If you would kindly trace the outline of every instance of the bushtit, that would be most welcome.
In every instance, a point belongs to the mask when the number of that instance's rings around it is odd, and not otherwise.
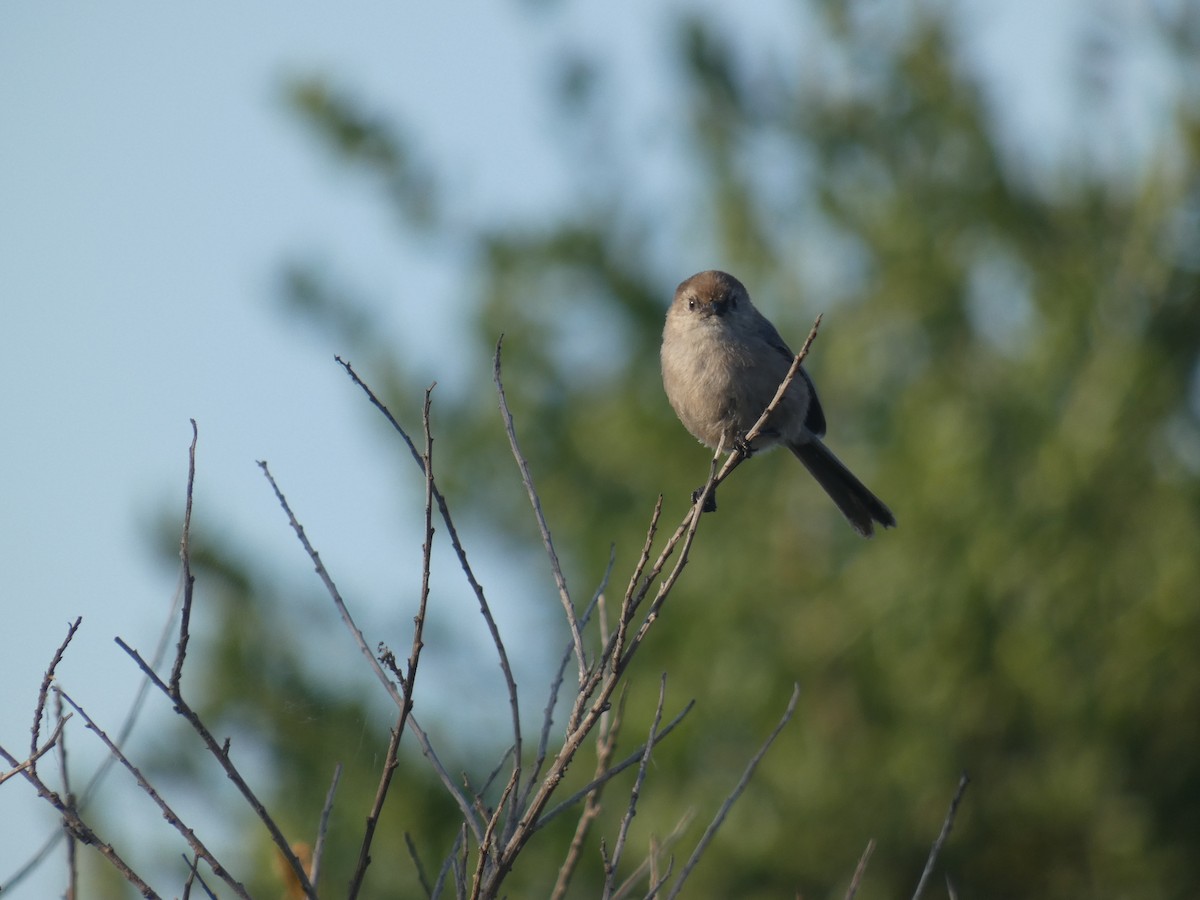
[[[679,284],[666,318],[661,351],[663,382],[667,396],[683,425],[704,445],[755,451],[782,443],[798,457],[861,536],[872,536],[875,521],[887,528],[895,525],[894,515],[821,442],[827,423],[810,377],[802,367],[759,437],[748,447],[743,446],[745,436],[769,404],[792,364],[794,354],[773,326],[753,305],[745,287],[735,277],[719,271],[704,271]]]

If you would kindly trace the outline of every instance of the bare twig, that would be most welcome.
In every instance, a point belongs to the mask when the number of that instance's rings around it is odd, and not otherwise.
[[[354,639],[360,651],[370,664],[372,669],[399,709],[404,709],[406,702],[399,689],[389,677],[363,636],[333,580],[321,561],[319,555],[308,539],[303,527],[296,518],[285,497],[272,476],[266,461],[260,461],[259,465],[271,486],[293,529],[314,566],[318,575],[334,603],[344,623]],[[482,826],[476,818],[467,799],[458,788],[436,754],[426,733],[410,712],[406,725],[415,735],[424,755],[430,762],[443,785],[458,805],[472,831],[477,837],[482,835]]]
[[[599,664],[589,672],[587,680],[578,690],[567,724],[567,736],[551,767],[551,771],[542,782],[537,793],[524,811],[520,825],[510,840],[505,854],[511,859],[533,832],[564,807],[562,803],[543,819],[541,813],[581,743],[608,707],[612,693],[636,650],[636,645],[622,655],[628,627],[634,615],[637,599],[645,595],[645,588],[636,596],[631,593],[636,582],[634,578],[622,603],[617,630],[605,640]],[[699,511],[707,494],[706,490],[698,499],[655,564],[655,570],[646,581],[647,585],[665,563],[675,543],[686,530],[693,535],[699,520]],[[647,617],[640,631],[638,644],[655,619],[657,614]],[[654,532],[661,507],[661,496],[652,517],[650,532]],[[671,588],[668,584],[658,597],[660,605]],[[681,554],[677,569],[686,563],[686,554]],[[568,801],[574,803],[580,794]]]
[[[514,751],[514,747],[510,745],[503,753],[496,765],[486,778],[483,784],[477,791],[473,789],[475,804],[478,809],[484,809],[483,796],[490,790],[504,767],[510,760]],[[471,788],[470,779],[467,773],[463,771],[464,784]],[[490,812],[484,816],[490,816]]]
[[[65,735],[64,733],[58,743],[59,768],[65,802],[74,809],[76,805],[76,798],[71,789],[70,775]],[[79,896],[78,884],[77,843],[73,835],[67,836],[68,900],[76,900]],[[62,694],[57,691],[55,699],[56,734],[60,733],[65,723]]]
[[[501,668],[505,678],[511,704],[516,716],[516,686],[503,644],[483,588],[476,578],[456,529],[447,502],[434,483],[433,495],[462,569],[476,597],[479,606],[499,655]],[[355,384],[365,393],[369,400],[384,416],[408,448],[415,462],[424,470],[423,458],[412,439],[389,410],[346,361],[337,355],[336,360],[344,369]]]
[[[120,858],[110,846],[100,843],[80,817],[79,810],[85,807],[117,760],[111,753],[92,775],[77,802],[72,796],[69,814],[63,813],[65,828],[59,829],[49,836],[42,846],[7,882],[5,887],[12,889],[30,873],[64,836],[74,835],[82,842],[96,844],[102,852],[127,879],[145,893],[149,888]],[[125,742],[134,727],[149,691],[152,681],[148,678],[142,681],[118,732],[115,743],[119,745]],[[154,653],[151,669],[157,669],[166,654],[172,621],[184,590],[182,585],[177,591]],[[190,515],[195,467],[196,423],[192,420],[193,438],[189,453],[189,472],[187,498],[187,519]],[[186,522],[183,549],[186,554],[187,527]],[[47,750],[54,744],[52,739],[42,750]]]
[[[875,841],[872,837],[868,842],[861,856],[845,895],[845,900],[853,900],[858,891],[865,873],[866,868],[875,848]]]
[[[680,819],[671,832],[661,840],[651,836],[650,847],[647,857],[626,879],[613,895],[613,900],[622,900],[630,894],[643,877],[650,876],[650,887],[646,894],[648,900],[655,897],[672,873],[674,860],[670,861],[665,872],[660,875],[658,871],[658,861],[664,851],[678,841],[694,817],[694,810],[689,809]]]
[[[668,541],[646,577],[640,579],[645,563],[640,560],[623,601],[617,629],[606,644],[604,656],[608,663],[592,670],[582,683],[568,721],[567,736],[548,774],[526,808],[505,849],[504,857],[496,873],[497,883],[538,823],[541,812],[578,749],[579,743],[589,732],[608,703],[615,686],[658,617],[659,611],[687,563],[689,551],[699,524],[702,507],[715,487],[741,462],[742,454],[736,449],[718,473],[717,463],[724,448],[722,440],[712,461],[709,478],[676,531]],[[747,435],[747,444],[757,436],[776,408],[797,373],[816,335],[820,322],[818,318],[771,402]],[[662,582],[643,620],[630,639],[627,634],[634,615],[654,580],[662,571],[678,545],[681,549],[672,570]],[[656,505],[647,540],[649,545],[657,525],[660,505]],[[514,446],[514,453],[519,457],[519,450]]]
[[[431,898],[439,898],[443,890],[448,876],[456,877],[456,860],[458,859],[461,847],[467,838],[467,827],[465,823],[459,829],[455,842],[443,862],[437,878],[430,893]],[[456,891],[456,895],[461,896],[462,890]]]
[[[560,658],[555,676],[552,680],[548,700],[544,712],[536,759],[519,802],[512,807],[512,815],[505,837],[506,841],[516,824],[516,813],[527,805],[530,793],[536,784],[546,760],[549,743],[549,736],[553,721],[553,714],[558,701],[559,691],[563,682],[566,668],[573,654],[573,640],[568,639]],[[609,563],[593,596],[580,618],[581,629],[586,627],[594,610],[602,606],[606,589],[615,561],[615,547],[610,547]],[[606,615],[602,607],[600,611],[601,637],[601,647],[607,643],[607,637],[604,632]]]
[[[659,493],[654,507],[643,548],[630,579],[625,595],[625,602],[630,603],[637,594],[637,588],[641,580],[652,551],[654,539],[657,533],[657,527],[662,513],[663,496]],[[644,590],[640,596],[644,596]]]
[[[180,545],[183,585],[183,598],[179,637],[175,662],[168,683],[173,696],[178,696],[180,689],[180,684],[190,631],[190,618],[195,580],[190,567],[190,524],[192,512],[198,428],[195,420],[191,419],[193,435],[189,450],[189,460],[184,521]]]
[[[40,797],[48,802],[61,816],[64,826],[79,842],[93,847],[132,885],[148,900],[154,900],[159,896],[123,859],[111,845],[101,840],[98,836],[84,821],[76,809],[68,804],[42,781],[36,771],[27,762],[21,764],[1,745],[0,756],[18,771],[35,789]],[[51,741],[57,741],[57,730]]]
[[[561,900],[565,895],[582,854],[584,845],[592,825],[601,812],[601,798],[607,779],[601,780],[609,767],[623,720],[627,693],[623,691],[615,713],[606,713],[599,721],[597,729],[597,760],[595,770],[594,787],[584,795],[584,803],[563,863],[560,867],[550,900]],[[602,610],[600,621],[603,629],[604,614]]]
[[[674,871],[675,860],[673,855],[668,857],[666,869],[660,873],[656,869],[658,862],[659,854],[656,849],[652,849],[650,860],[651,864],[650,875],[651,883],[650,890],[646,893],[647,900],[654,900],[670,878]]]
[[[533,827],[533,831],[539,830],[558,816],[591,794],[598,788],[613,778],[640,761],[647,747],[643,744],[619,762],[599,775],[582,788],[547,811],[539,818]],[[695,705],[695,700],[689,702],[667,725],[657,732],[654,743],[656,747],[678,726]]]
[[[655,713],[635,780],[630,792],[630,800],[621,822],[611,856],[605,866],[605,880],[603,898],[610,900],[614,893],[616,872],[623,854],[628,835],[629,827],[636,812],[637,804],[645,780],[652,751],[656,741],[656,734],[662,719],[663,708],[665,701],[666,673],[660,678],[660,689]]]
[[[421,885],[426,897],[432,897],[432,889],[430,885],[423,865],[414,843],[410,832],[404,831],[404,838],[407,850],[415,868],[419,882]]]
[[[509,409],[501,377],[501,351],[503,335],[497,341],[494,359],[494,378],[499,398],[499,403],[508,438],[535,515],[573,641],[579,669],[579,684],[586,680],[587,663],[576,611],[568,589],[538,495],[534,487],[528,464],[518,445],[513,418]]]
[[[627,666],[656,620],[662,606],[687,563],[691,546],[701,519],[701,511],[707,499],[716,487],[716,465],[723,448],[723,438],[717,448],[712,461],[709,478],[692,505],[681,524],[666,545],[655,563],[642,591],[636,598],[629,598],[627,605],[628,615],[622,615],[622,626],[626,626],[633,615],[651,581],[658,576],[677,544],[682,537],[682,545],[674,567],[663,581],[645,617],[633,637],[626,642],[624,627],[618,633],[618,637],[612,651],[614,660],[612,667],[615,675],[619,675]]]
[[[191,887],[194,882],[198,882],[205,895],[212,900],[217,900],[216,896],[197,869],[198,862],[198,858],[194,856],[190,859],[183,853],[180,854],[188,866],[188,876],[185,881],[183,895],[183,900],[187,900],[190,897]]]
[[[397,722],[392,732],[374,803],[368,816],[357,864],[349,886],[348,897],[353,900],[361,889],[370,860],[370,848],[394,772],[398,765],[398,751],[400,740],[413,706],[415,679],[423,644],[423,632],[429,595],[432,546],[434,531],[432,521],[434,480],[432,464],[432,451],[433,439],[430,426],[431,386],[425,392],[422,418],[425,441],[423,460],[425,479],[425,497],[424,512],[425,538],[422,549],[422,576],[418,611],[414,619],[414,633],[406,670],[401,683],[404,698]]]
[[[5,889],[10,891],[21,883],[55,848],[69,834],[64,828],[55,828],[32,855],[7,880],[1,881]],[[117,733],[116,741],[120,746],[126,743],[140,715],[151,686],[150,680],[142,679]],[[151,665],[157,671],[165,658],[173,627],[173,619],[182,599],[182,571],[181,582],[175,591],[169,613],[164,621],[154,653]],[[114,757],[106,755],[103,761],[91,775],[76,804],[79,810],[85,810],[116,762]]]
[[[57,745],[66,722],[70,717],[70,713],[58,722],[50,737],[32,754],[23,761],[19,762],[0,747],[0,752],[13,768],[4,773],[0,774],[0,785],[18,775],[34,769],[36,762]]]
[[[511,796],[516,788],[520,770],[515,764],[510,777],[493,812],[488,818],[488,822],[483,839],[480,844],[475,875],[473,879],[471,896],[473,900],[479,898],[485,882],[483,877],[490,867],[490,862],[497,854],[496,830]]]
[[[330,817],[338,784],[342,773],[342,766],[340,762],[335,765],[335,769],[322,811],[320,816],[317,835],[313,850],[310,877],[311,882],[314,888],[319,888],[319,879]]]
[[[192,885],[196,878],[197,874],[197,866],[198,860],[194,855],[190,860],[185,854],[179,854],[188,866],[188,875],[184,883],[182,893],[182,900],[190,900]]]
[[[370,848],[391,780],[398,765],[398,749],[402,734],[400,728],[392,727],[378,786],[366,824],[357,862],[349,887],[348,896],[352,900],[356,897],[361,889],[366,872],[371,860]]]
[[[88,729],[95,733],[122,765],[133,775],[142,791],[157,805],[167,821],[184,839],[195,854],[206,862],[217,876],[223,880],[239,897],[250,898],[246,888],[229,873],[188,826],[179,817],[163,799],[158,792],[109,737],[91,718],[81,706],[59,688],[57,694],[82,717]]]
[[[961,776],[939,833],[933,844],[923,872],[913,895],[913,900],[919,900],[931,875],[938,856],[951,831],[958,807],[970,780],[968,774],[964,771]]]
[[[189,468],[187,484],[184,523],[180,546],[183,586],[183,604],[176,658],[168,681],[164,683],[138,653],[117,637],[116,642],[130,655],[152,682],[173,701],[175,709],[192,725],[268,830],[287,864],[293,871],[305,895],[315,900],[316,895],[305,871],[277,825],[237,770],[228,754],[228,741],[223,748],[218,744],[199,717],[183,699],[181,691],[181,677],[190,635],[190,619],[194,582],[190,567],[190,525],[193,502],[198,426],[193,418],[192,423],[193,436],[189,449]],[[230,877],[209,853],[199,853],[202,846],[191,831],[172,814],[153,789],[120,752],[115,744],[89,721],[89,725],[134,774],[147,792],[163,808],[164,814],[181,832],[194,849],[235,891],[244,893],[244,888]],[[83,714],[67,697],[68,702]]]
[[[272,840],[308,897],[315,899],[315,892],[303,867],[277,824],[245,780],[230,757],[227,740],[223,745],[217,741],[199,716],[181,696],[172,697],[175,709],[191,726],[270,834]],[[160,678],[138,653],[119,637],[114,641],[129,655],[156,687],[171,698],[170,686]]]
[[[434,482],[433,496],[462,569],[473,591],[499,657],[500,666],[504,676],[515,723],[514,729],[519,730],[519,717],[516,685],[503,643],[482,586],[476,578],[444,497]],[[405,444],[415,462],[424,470],[423,458],[412,439],[387,407],[358,375],[350,364],[337,355],[336,360],[377,409],[381,412]],[[462,810],[474,836],[479,840],[483,827],[469,811],[469,804],[437,758],[423,731],[419,731],[418,737],[423,752],[434,766],[439,778]],[[412,729],[415,720],[410,716],[409,722]],[[398,702],[394,688],[389,688]]]
[[[690,510],[672,542],[684,534],[684,546],[671,577],[664,582],[634,641],[625,653],[621,653],[626,629],[633,614],[631,598],[627,597],[622,607],[618,630],[609,638],[602,656],[607,662],[592,669],[579,689],[569,718],[564,742],[539,786],[521,816],[498,861],[489,891],[495,893],[516,857],[540,823],[542,813],[584,740],[608,708],[613,692],[646,633],[656,619],[658,611],[687,560],[687,551],[698,525],[701,506],[714,481],[710,475],[709,485]],[[664,550],[655,565],[660,570],[671,550]]]
[[[734,804],[744,790],[758,765],[778,735],[791,719],[800,695],[800,686],[796,685],[783,715],[778,723],[759,750],[750,761],[736,787],[722,805],[717,814],[704,833],[667,896],[668,900],[678,895],[688,877]]]
[[[562,745],[542,776],[543,752],[539,751],[535,777],[521,792],[520,765],[520,728],[515,687],[503,647],[479,585],[474,579],[441,494],[434,493],[463,567],[476,593],[501,659],[501,667],[508,681],[517,742],[511,795],[507,789],[504,803],[517,796],[520,802],[511,805],[509,822],[495,851],[490,846],[494,829],[488,828],[488,844],[484,843],[471,815],[464,810],[464,821],[472,825],[482,853],[491,857],[490,872],[481,859],[476,875],[486,875],[481,886],[477,877],[475,890],[485,896],[493,896],[531,835],[555,814],[588,794],[587,790],[545,814],[550,799],[585,740],[608,711],[616,687],[654,622],[688,559],[688,553],[698,527],[703,503],[716,487],[740,462],[744,453],[737,448],[717,471],[722,445],[713,459],[707,483],[647,574],[646,567],[661,511],[661,497],[654,511],[645,547],[623,599],[615,631],[602,640],[603,651],[595,666],[587,665],[579,619],[565,582],[528,465],[519,447],[500,376],[500,345],[498,341],[493,370],[509,440],[539,526],[571,632],[571,647],[578,661],[580,685],[570,712]],[[746,437],[747,444],[759,434],[798,372],[818,329],[818,319],[774,398]],[[410,438],[348,364],[337,359],[402,436],[418,464],[422,460]],[[648,591],[676,549],[680,550],[674,566],[661,583],[641,623],[634,629],[633,619]],[[551,699],[543,725],[543,735],[547,735],[559,681],[552,684]],[[588,789],[592,791],[615,773],[611,769]],[[707,841],[724,815],[724,810],[701,842]],[[753,760],[745,778],[765,752],[766,745]],[[725,810],[744,788],[744,781],[726,804]],[[704,846],[700,846],[688,865],[692,866]],[[454,871],[465,878],[465,866]],[[792,714],[794,697],[784,721]],[[657,891],[663,882],[659,881],[652,888]]]
[[[36,763],[41,754],[38,753],[39,740],[41,724],[50,688],[58,665],[61,661],[67,648],[82,623],[82,617],[77,617],[75,621],[69,626],[67,634],[55,653],[43,677],[39,690],[31,732],[30,753],[28,763],[36,772]]]
[[[10,877],[4,882],[5,888],[11,890],[25,879],[69,832],[57,827],[30,858]],[[157,672],[165,657],[169,645],[174,615],[182,603],[184,575],[181,567],[179,586],[175,590],[168,616],[164,621],[153,656],[151,665]],[[118,730],[115,742],[120,746],[126,743],[140,715],[151,686],[150,680],[142,679]],[[116,762],[113,756],[107,755],[90,777],[76,802],[77,810],[85,810]],[[189,484],[194,470],[195,424],[193,419],[193,441],[189,456]],[[190,489],[187,501],[190,507]]]

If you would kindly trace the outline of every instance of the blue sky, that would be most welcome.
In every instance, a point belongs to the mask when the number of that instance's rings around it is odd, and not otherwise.
[[[672,88],[662,75],[663,23],[687,2],[527,5],[465,0],[450,7],[358,2],[316,10],[281,2],[191,5],[6,3],[0,11],[0,536],[0,742],[19,755],[26,746],[38,682],[69,621],[82,614],[85,623],[59,673],[64,684],[97,718],[115,727],[137,685],[135,669],[111,641],[116,634],[142,649],[152,647],[172,602],[178,573],[158,562],[148,547],[152,524],[163,509],[181,514],[191,416],[200,426],[196,524],[223,530],[246,554],[268,562],[286,583],[309,585],[310,571],[254,461],[266,458],[344,589],[380,614],[419,557],[419,540],[398,510],[420,487],[393,476],[400,460],[367,431],[377,423],[331,359],[342,348],[283,315],[276,304],[278,270],[285,258],[326,260],[382,300],[383,322],[431,380],[453,383],[457,369],[428,351],[447,344],[466,289],[457,260],[405,241],[366,185],[335,166],[285,110],[280,89],[291,75],[324,74],[411,126],[420,153],[437,164],[452,215],[524,217],[571,202],[545,90],[549,59],[565,45],[599,50],[617,68],[624,142],[654,141],[653,118]],[[1171,75],[1134,2],[1101,4],[1128,51],[1118,60],[1129,80],[1105,121],[1081,122],[1070,114],[1071,42],[1086,4],[960,4],[968,64],[989,86],[997,118],[1012,128],[1021,151],[1052,160],[1071,141],[1097,141],[1118,159],[1145,154],[1172,93]],[[55,826],[24,783],[0,787],[0,880]],[[780,0],[729,21],[741,38],[774,46],[804,19]],[[62,865],[53,861],[12,896],[43,897],[62,891]],[[77,729],[70,750],[82,770],[100,758],[99,750]],[[485,574],[504,568],[480,549]],[[652,173],[662,172],[662,154],[647,160]],[[687,259],[677,277],[703,266]]]

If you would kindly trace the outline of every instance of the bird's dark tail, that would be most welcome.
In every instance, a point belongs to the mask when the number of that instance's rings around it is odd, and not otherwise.
[[[807,441],[788,445],[834,502],[857,533],[865,537],[872,537],[875,522],[885,527],[895,527],[895,519],[890,510],[843,465],[831,451],[816,437]]]

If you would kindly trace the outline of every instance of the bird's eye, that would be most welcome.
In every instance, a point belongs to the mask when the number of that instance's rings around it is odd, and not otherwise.
[[[693,298],[688,300],[688,307],[689,311],[694,311],[696,307],[696,300]]]

